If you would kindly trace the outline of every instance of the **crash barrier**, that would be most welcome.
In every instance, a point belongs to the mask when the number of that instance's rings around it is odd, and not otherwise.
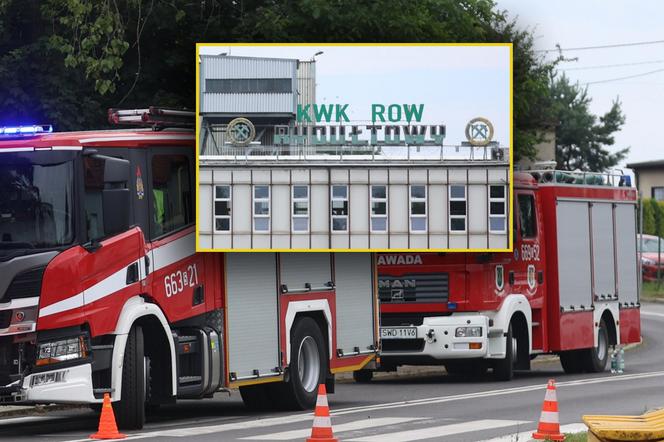
[[[325,384],[320,384],[319,387],[311,435],[305,442],[338,442],[338,439],[334,438],[331,422],[328,402],[326,392]]]
[[[565,437],[560,431],[558,405],[556,393],[555,380],[551,378],[548,382],[537,431],[532,434],[533,438],[539,440],[563,441]]]
[[[583,421],[589,427],[588,441],[614,442],[625,441],[659,441],[664,440],[664,409],[648,412],[638,416],[624,416],[618,415],[614,416],[602,415],[583,415]]]
[[[117,427],[113,410],[109,394],[105,392],[103,401],[98,429],[97,433],[90,435],[90,439],[121,439],[126,437],[126,435],[119,432]]]

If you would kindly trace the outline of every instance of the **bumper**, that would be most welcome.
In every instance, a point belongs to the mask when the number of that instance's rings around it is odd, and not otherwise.
[[[389,360],[393,357],[416,357],[424,360],[429,359],[442,361],[456,359],[483,358],[487,356],[488,346],[489,319],[482,315],[455,315],[451,316],[423,318],[423,325],[411,327],[381,327],[382,348],[381,353],[382,360]],[[455,337],[457,327],[481,327],[481,337]],[[394,334],[398,328],[416,329],[416,337],[402,338],[383,338],[387,334]]]
[[[12,404],[57,403],[66,403],[77,404],[102,402],[94,397],[93,390],[91,364],[87,363],[28,375],[23,380],[22,384],[17,383],[0,388],[0,404]]]

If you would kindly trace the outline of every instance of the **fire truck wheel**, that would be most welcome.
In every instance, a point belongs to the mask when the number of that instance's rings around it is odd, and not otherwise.
[[[113,403],[114,412],[118,427],[126,430],[141,429],[145,421],[145,373],[144,344],[142,328],[139,326],[133,325],[128,336],[124,355],[122,375],[122,389],[121,400]]]
[[[517,341],[514,337],[512,324],[510,322],[506,338],[506,351],[505,358],[494,362],[493,370],[494,378],[499,381],[508,381],[512,379],[515,360],[515,356],[517,355]]]
[[[559,354],[561,364],[566,374],[576,374],[584,372],[583,368],[582,359],[583,355],[577,350],[572,350],[570,351],[564,351]]]
[[[275,385],[280,393],[278,403],[280,408],[295,410],[312,409],[316,403],[318,386],[324,382],[328,370],[326,345],[323,335],[317,324],[312,318],[305,317],[296,321],[291,331],[291,353],[288,380],[280,385]]]
[[[609,355],[609,340],[608,329],[605,320],[601,319],[598,332],[598,343],[597,347],[585,350],[585,358],[583,359],[585,367],[585,371],[591,373],[597,373],[605,371]]]
[[[367,383],[371,381],[373,377],[373,370],[364,369],[362,370],[358,370],[353,372],[353,378],[355,382],[360,383]]]
[[[263,384],[261,385],[252,385],[240,387],[240,393],[245,406],[250,410],[259,411],[265,411],[271,409],[273,402],[269,393],[270,384]]]

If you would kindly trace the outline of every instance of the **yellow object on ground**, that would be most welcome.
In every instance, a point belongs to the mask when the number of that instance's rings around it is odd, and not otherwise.
[[[593,436],[600,441],[659,441],[664,440],[664,409],[652,411],[639,416],[617,416],[589,415],[583,416],[583,421],[588,427]],[[589,435],[589,441],[593,439]]]

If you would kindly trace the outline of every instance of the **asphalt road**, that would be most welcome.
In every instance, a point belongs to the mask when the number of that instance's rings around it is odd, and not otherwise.
[[[547,379],[556,378],[562,430],[578,431],[584,428],[580,423],[582,414],[640,414],[646,410],[664,406],[664,304],[645,304],[642,308],[642,328],[644,344],[626,353],[626,372],[622,375],[565,375],[557,361],[535,364],[531,372],[518,373],[512,382],[501,383],[486,379],[463,379],[434,373],[423,377],[380,379],[368,384],[341,383],[337,385],[337,393],[329,397],[335,434],[340,440],[366,442],[438,440],[453,441],[479,441],[491,439],[496,441],[527,440],[537,425]],[[303,440],[309,435],[312,418],[310,413],[252,413],[244,409],[239,394],[218,394],[215,399],[204,401],[183,401],[174,406],[165,407],[151,417],[142,431],[129,433],[131,439],[153,439],[190,442],[199,441]],[[45,415],[0,419],[0,440],[41,441],[83,441],[96,430],[98,416],[86,409],[79,409],[49,413]]]

